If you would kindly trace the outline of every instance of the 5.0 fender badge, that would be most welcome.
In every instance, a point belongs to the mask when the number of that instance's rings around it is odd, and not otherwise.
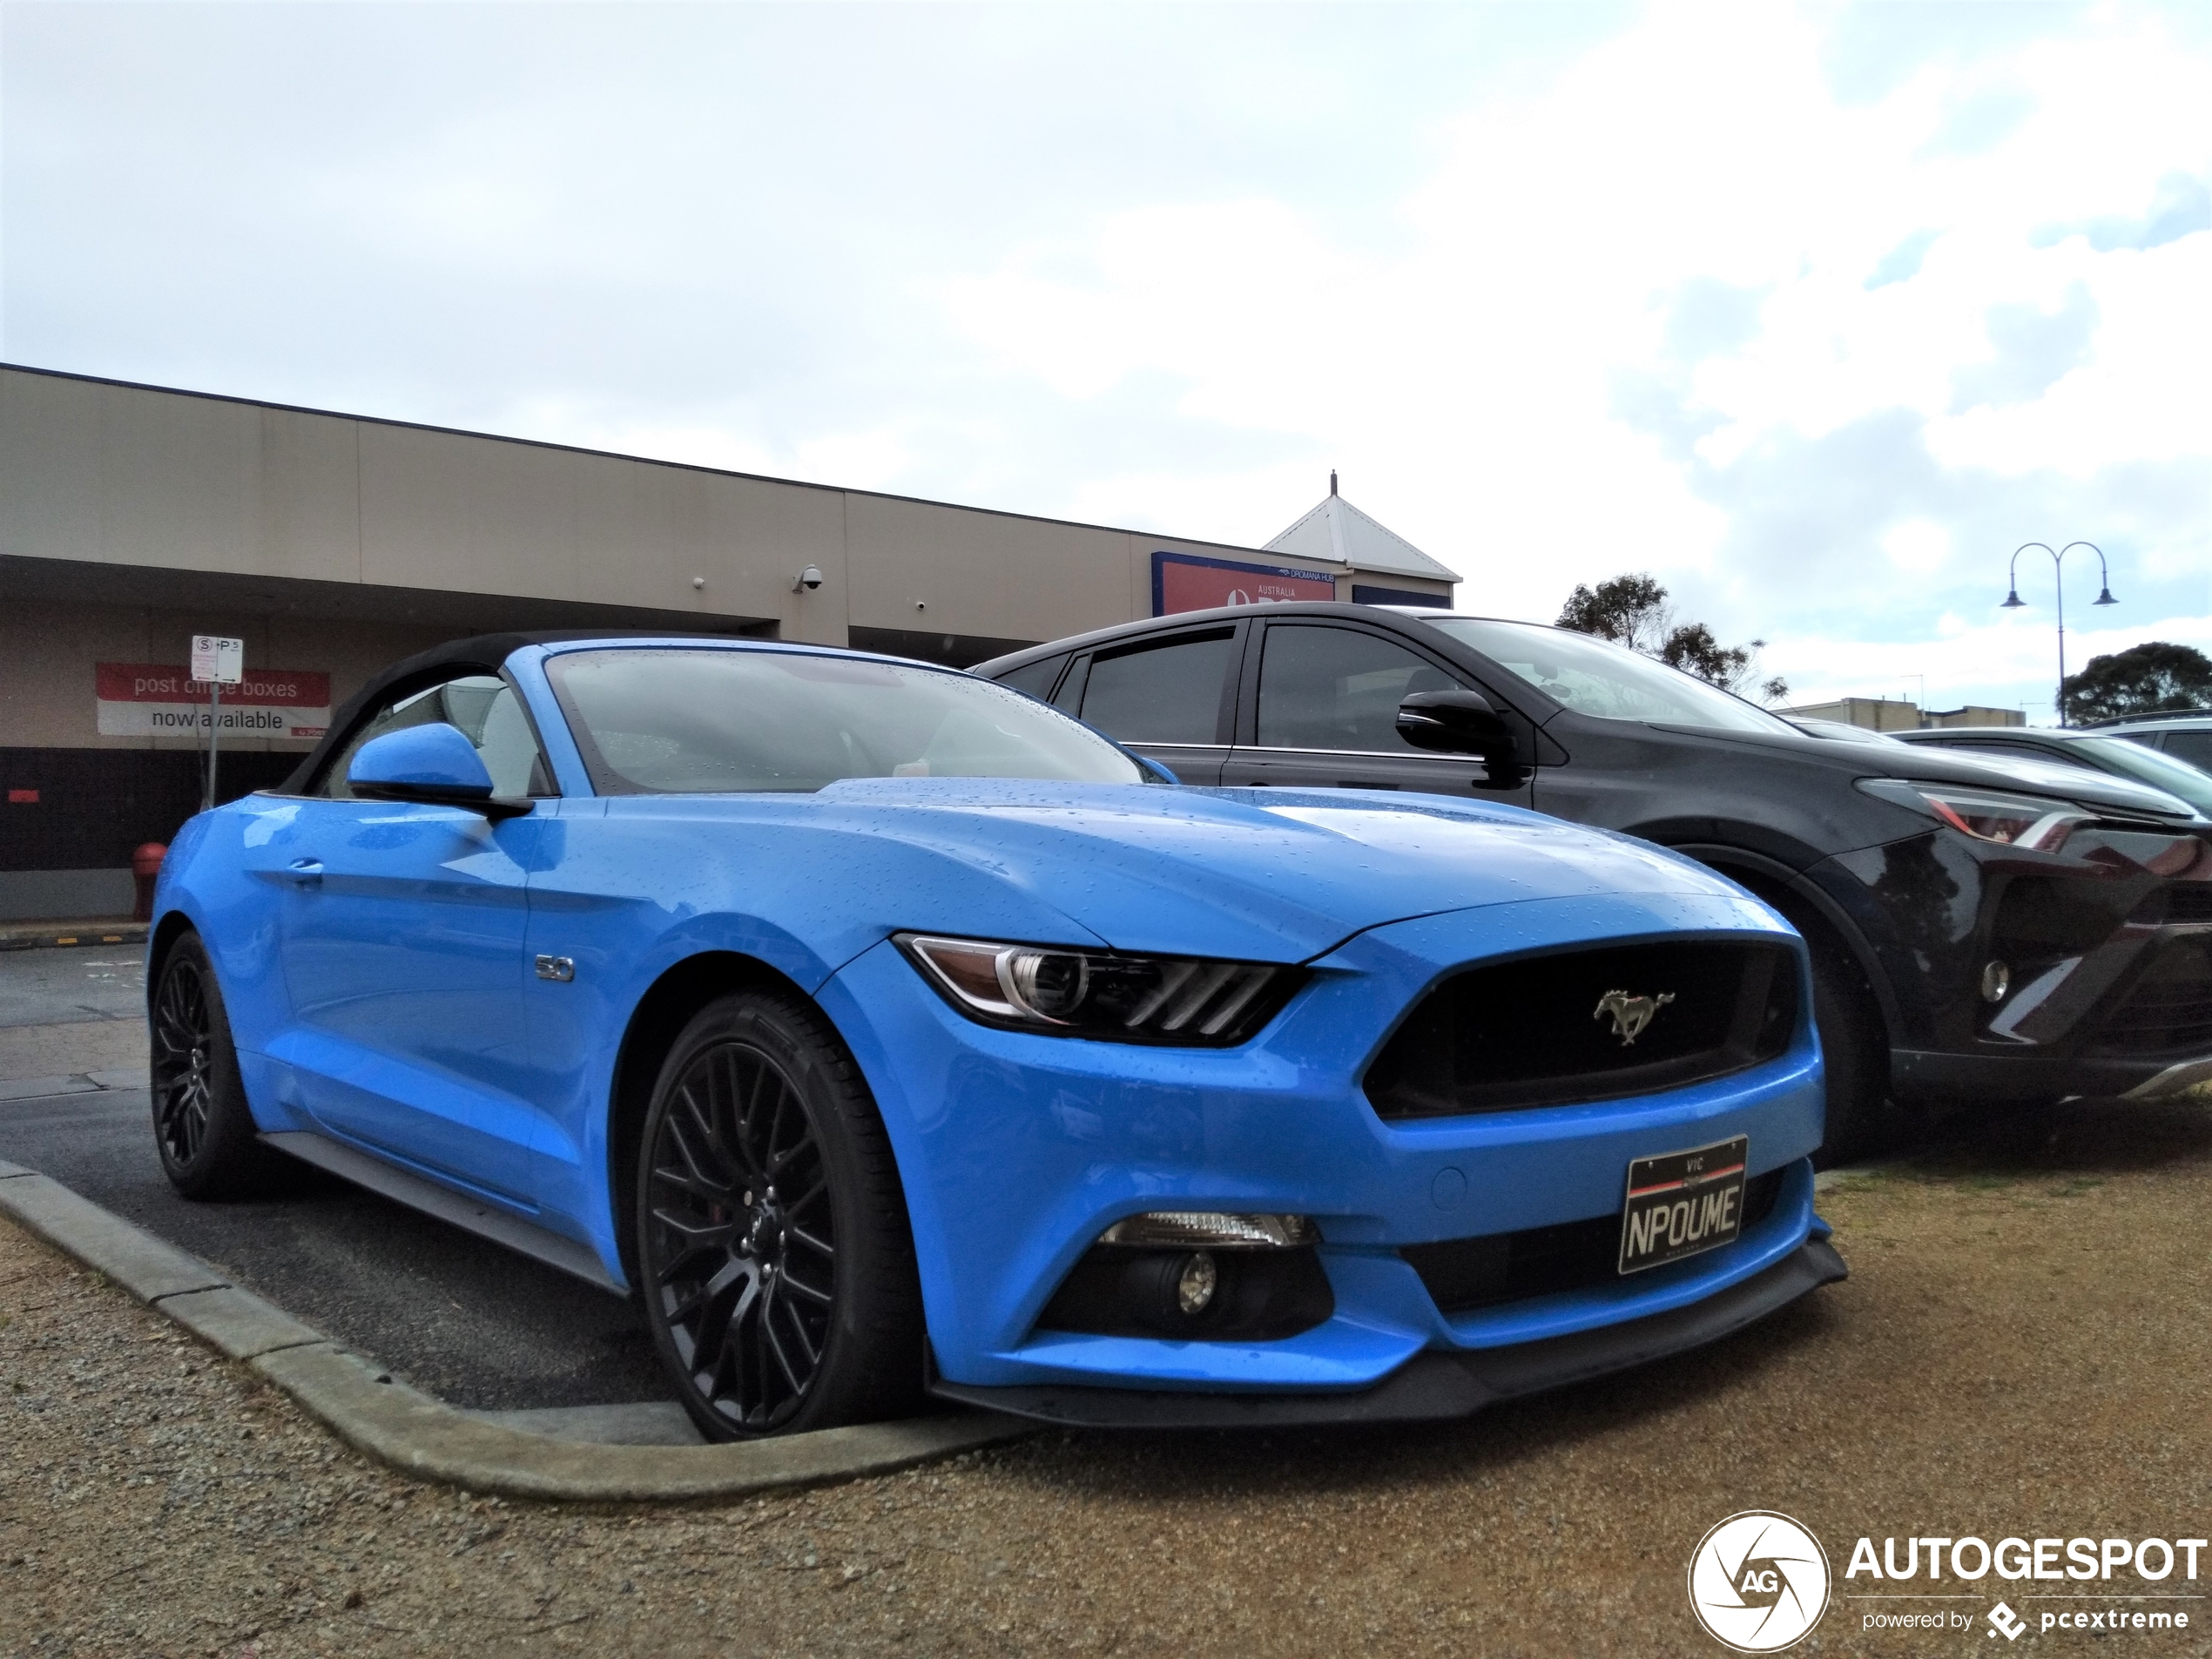
[[[1592,1019],[1611,1015],[1614,1029],[1624,1046],[1631,1045],[1649,1024],[1660,1009],[1675,1000],[1674,993],[1662,993],[1655,996],[1633,995],[1619,988],[1606,991],[1593,1011]]]

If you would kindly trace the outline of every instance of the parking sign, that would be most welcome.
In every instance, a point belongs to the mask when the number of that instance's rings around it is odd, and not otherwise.
[[[243,640],[235,638],[198,635],[192,637],[191,654],[192,678],[203,684],[237,685],[242,680]]]

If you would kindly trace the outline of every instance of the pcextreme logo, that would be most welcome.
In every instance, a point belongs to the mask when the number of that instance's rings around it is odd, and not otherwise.
[[[1693,1554],[1689,1569],[1689,1598],[1698,1623],[1716,1640],[1741,1653],[1776,1653],[1797,1643],[1815,1628],[1829,1603],[1831,1575],[1824,1549],[1810,1530],[1791,1518],[1774,1512],[1748,1511],[1724,1519],[1706,1534]]]

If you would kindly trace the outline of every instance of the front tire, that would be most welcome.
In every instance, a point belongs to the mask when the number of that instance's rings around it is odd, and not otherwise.
[[[1808,935],[1811,955],[1815,1022],[1821,1040],[1826,1089],[1826,1115],[1824,1143],[1815,1155],[1816,1166],[1823,1169],[1870,1157],[1889,1146],[1897,1130],[1889,1096],[1889,1052],[1880,1017],[1858,973],[1840,960],[1838,948]]]
[[[177,1191],[188,1199],[208,1201],[260,1197],[279,1184],[281,1157],[260,1140],[245,1092],[223,996],[206,949],[197,934],[185,933],[176,940],[163,960],[150,1006],[152,1113],[157,1145],[165,1175]]]
[[[808,1431],[892,1415],[914,1403],[921,1374],[922,1318],[910,1227],[889,1140],[855,1062],[820,1013],[793,996],[745,991],[713,1001],[686,1025],[662,1065],[642,1132],[636,1211],[640,1285],[657,1349],[686,1410],[708,1438],[725,1441]]]

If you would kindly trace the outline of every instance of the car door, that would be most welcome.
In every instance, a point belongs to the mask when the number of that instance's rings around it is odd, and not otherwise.
[[[1533,798],[1528,773],[1509,788],[1493,784],[1482,762],[1473,756],[1437,754],[1414,748],[1396,733],[1398,705],[1409,694],[1459,688],[1486,691],[1437,658],[1379,629],[1334,621],[1283,619],[1265,622],[1256,663],[1248,661],[1244,677],[1250,713],[1240,718],[1237,743],[1221,775],[1232,786],[1342,787],[1462,795],[1527,806]]]
[[[1078,658],[1070,666],[1052,700],[1055,705],[1129,746],[1166,765],[1185,785],[1217,785],[1227,753],[1244,623],[1234,622],[1185,630],[1098,648]]]
[[[285,824],[272,832],[264,865],[280,887],[278,937],[293,1023],[273,1047],[310,1116],[334,1135],[521,1204],[532,1201],[540,1115],[523,1092],[529,1052],[523,1008],[528,873],[538,860],[551,815],[543,807],[499,822],[461,808],[352,799],[345,777],[353,753],[373,736],[440,719],[458,725],[477,747],[500,794],[552,794],[529,717],[513,687],[496,676],[467,672],[397,696],[370,713]]]

